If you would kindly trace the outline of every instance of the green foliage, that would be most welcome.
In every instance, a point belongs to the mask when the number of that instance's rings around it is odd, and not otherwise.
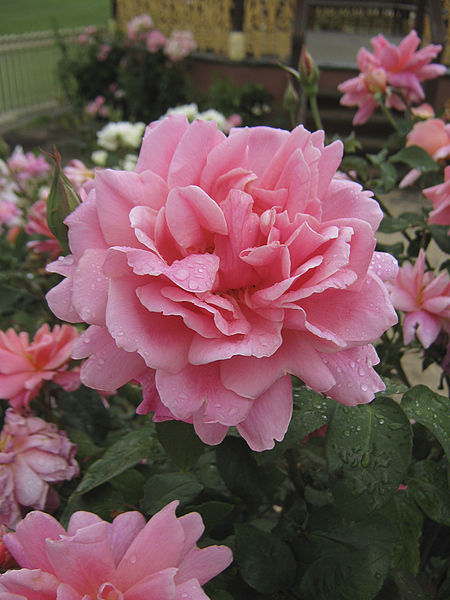
[[[412,434],[409,422],[401,408],[389,398],[378,398],[368,405],[362,405],[352,408],[340,406],[336,409],[328,431],[326,449],[329,472],[331,476],[331,488],[337,509],[345,516],[359,518],[383,506],[394,493],[404,478],[411,459]]]

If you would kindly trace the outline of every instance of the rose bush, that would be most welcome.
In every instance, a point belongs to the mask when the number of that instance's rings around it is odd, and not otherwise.
[[[334,179],[343,152],[339,141],[324,147],[322,131],[312,134],[300,126],[292,132],[268,128],[234,129],[227,139],[212,122],[197,121],[190,125],[185,117],[173,116],[152,124],[147,130],[135,172],[98,171],[89,197],[66,219],[72,255],[47,267],[67,278],[47,295],[48,304],[58,317],[71,322],[86,321],[90,326],[73,349],[75,358],[89,357],[80,373],[84,384],[103,390],[115,389],[136,378],[143,384],[145,397],[138,412],[154,411],[156,420],[178,419],[192,423],[204,442],[217,445],[234,424],[253,449],[264,450],[283,438],[290,420],[292,407],[291,373],[311,387],[349,405],[368,402],[385,386],[372,367],[378,360],[371,343],[397,320],[382,279],[395,273],[395,261],[388,255],[374,253],[374,234],[382,215],[376,201],[355,182]]]

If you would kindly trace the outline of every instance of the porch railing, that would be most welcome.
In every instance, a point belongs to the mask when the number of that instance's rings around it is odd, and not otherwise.
[[[42,31],[24,34],[0,36],[0,127],[25,115],[43,110],[51,109],[59,104],[61,97],[61,89],[58,81],[56,69],[60,54],[53,31]],[[65,42],[75,41],[82,29],[61,29],[59,33],[64,38]]]

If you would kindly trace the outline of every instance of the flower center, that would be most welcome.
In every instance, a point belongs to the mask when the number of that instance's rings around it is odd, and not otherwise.
[[[123,600],[124,598],[123,594],[111,583],[107,582],[103,583],[99,589],[97,596],[97,600]]]

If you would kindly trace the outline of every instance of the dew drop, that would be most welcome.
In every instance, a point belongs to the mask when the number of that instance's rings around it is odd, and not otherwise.
[[[364,392],[368,391],[368,386],[365,384],[361,384],[361,390]]]
[[[193,290],[197,290],[199,286],[197,281],[193,280],[190,280],[188,284],[189,289]]]
[[[361,377],[365,375],[365,372],[363,368],[360,368],[358,371],[359,376],[361,376]]]
[[[336,373],[341,373],[342,372],[342,368],[341,367],[337,367],[336,371],[338,372]]]

